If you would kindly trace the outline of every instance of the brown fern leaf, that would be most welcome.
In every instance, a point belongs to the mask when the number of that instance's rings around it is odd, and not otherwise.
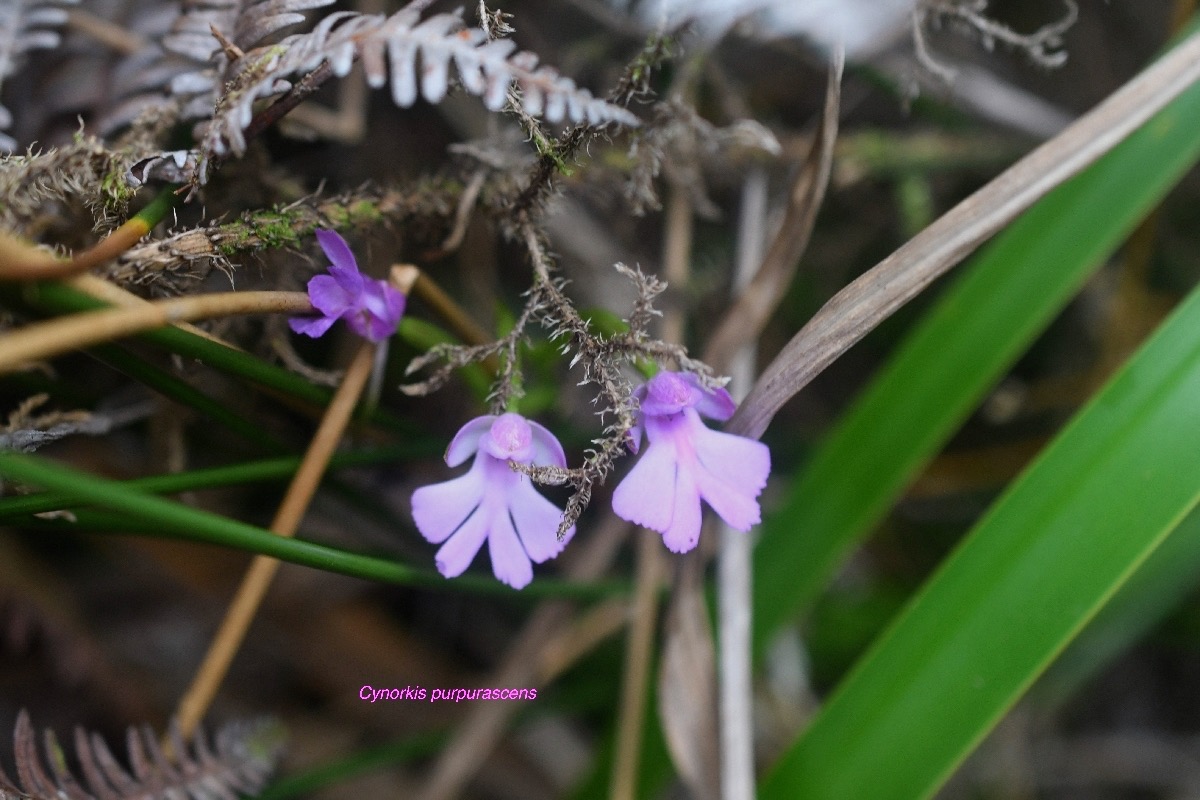
[[[423,20],[414,3],[389,16],[339,12],[327,15],[308,33],[289,36],[278,45],[253,50],[238,60],[201,138],[195,182],[205,183],[208,162],[214,157],[243,154],[246,145],[243,132],[252,119],[254,102],[286,92],[291,86],[288,79],[311,72],[326,62],[335,76],[346,76],[354,61],[361,58],[368,85],[378,89],[390,82],[394,103],[408,108],[420,97],[431,103],[439,103],[449,90],[452,62],[459,81],[468,93],[482,97],[489,110],[500,110],[508,100],[510,86],[519,87],[524,111],[553,123],[566,121],[596,125],[618,123],[634,127],[641,122],[626,109],[597,98],[551,68],[538,65],[538,57],[529,51],[519,51],[510,39],[490,39],[482,29],[465,27],[460,13],[437,14]]]
[[[285,28],[305,21],[303,11],[328,5],[334,0],[184,0],[169,29],[152,39],[152,44],[143,52],[130,57],[120,72],[121,83],[115,89],[121,101],[101,117],[98,128],[106,136],[130,123],[149,108],[165,108],[174,103],[179,105],[179,117],[184,120],[203,119],[211,114],[229,59],[214,31],[235,47],[244,50],[254,47]]]
[[[173,725],[170,734],[171,756],[164,751],[152,729],[129,729],[127,738],[128,770],[119,763],[99,736],[75,729],[75,750],[83,777],[82,784],[68,769],[65,755],[52,731],[45,731],[43,743],[45,762],[39,755],[35,731],[26,711],[19,713],[14,734],[16,782],[0,769],[0,800],[233,800],[240,794],[254,794],[262,788],[281,751],[282,737],[278,724],[270,722],[228,724],[219,730],[211,747],[202,733],[195,734],[190,749]]]

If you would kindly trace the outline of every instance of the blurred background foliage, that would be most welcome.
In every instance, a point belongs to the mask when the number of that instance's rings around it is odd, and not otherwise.
[[[905,606],[1030,463],[1145,342],[1200,278],[1195,97],[1170,130],[1135,140],[1108,175],[1075,181],[964,267],[891,317],[788,404],[765,435],[775,462],[756,561],[757,751],[769,796],[824,793],[772,767],[785,752],[820,752],[820,742],[796,737]],[[1159,53],[1194,8],[1194,2],[1086,3],[1065,39],[1066,65],[1045,71],[1003,46],[989,51],[951,26],[926,33],[933,53],[976,83],[945,85],[920,67],[904,21],[847,66],[832,183],[798,273],[758,345],[765,364],[830,296],[1059,128],[1118,88]],[[285,565],[210,715],[215,719],[276,714],[291,734],[279,781],[263,797],[394,797],[429,791],[436,757],[476,704],[363,703],[360,686],[484,687],[519,652],[572,550],[543,571],[545,594],[480,591],[488,569],[477,563],[476,582],[391,585]],[[109,513],[34,520],[7,495],[0,502],[0,614],[0,728],[27,707],[38,724],[64,732],[78,724],[115,738],[131,722],[162,727],[191,676],[248,560],[244,552],[180,541]],[[941,790],[944,797],[1185,797],[1199,785],[1196,578],[1199,530],[1184,498],[1162,508],[1161,546]],[[40,452],[75,469],[120,480],[182,472],[197,478],[160,489],[185,504],[265,527],[290,473],[265,459],[298,455],[311,431],[322,371],[341,368],[351,342],[337,339],[292,343],[310,370],[300,388],[246,383],[187,354],[178,341],[123,342],[0,379],[0,410],[10,414],[40,392],[50,396],[37,413],[141,411],[101,437],[67,437]],[[420,181],[461,188],[471,169],[451,144],[487,142],[523,165],[529,152],[503,121],[465,95],[401,110],[379,93],[356,96],[350,81],[322,88],[315,103],[342,113],[344,142],[310,110],[267,134],[244,159],[227,164],[200,202],[181,207],[173,226],[197,226],[207,203],[224,216],[372,184],[408,187]],[[454,430],[481,410],[482,375],[463,376],[432,397],[410,398],[398,390],[407,360],[444,336],[417,302],[392,347],[375,418],[362,421],[301,527],[305,539],[394,560],[431,576],[432,550],[413,529],[406,500],[414,487],[446,477],[439,455]],[[522,706],[463,794],[485,798],[607,795],[621,674],[623,617],[584,599],[566,607],[560,654],[538,652],[539,700]],[[825,59],[801,38],[734,29],[715,43],[682,37],[683,56],[655,80],[662,93],[693,56],[701,63],[694,104],[716,126],[750,117],[771,128],[783,152],[768,168],[775,206],[807,150],[823,98]],[[595,143],[562,185],[543,222],[573,295],[603,330],[631,301],[609,267],[617,260],[655,272],[662,260],[663,214],[630,215],[620,185],[629,166],[622,144]],[[476,213],[454,252],[439,253],[448,214],[362,227],[352,241],[364,267],[378,275],[396,260],[417,261],[488,329],[502,335],[518,311],[529,268],[486,213]],[[506,1],[520,44],[600,95],[645,41],[642,28],[594,0],[537,3]],[[665,299],[687,313],[691,352],[702,351],[711,323],[727,306],[741,179],[757,155],[726,153],[691,165],[712,213],[697,214],[691,279]],[[597,431],[591,405],[548,341],[536,338],[522,354],[526,394],[520,409],[558,431],[569,453],[580,453]],[[53,145],[76,130],[77,107],[26,121],[20,102],[43,98],[70,59],[53,54],[7,83],[19,141]],[[237,288],[301,287],[316,252],[304,243],[243,258],[232,277]],[[607,575],[621,592],[633,572],[630,541],[609,530],[606,493],[597,494],[578,537],[612,537],[618,555]],[[642,757],[641,796],[679,792],[652,710]],[[281,360],[274,323],[253,319],[219,323],[215,329],[266,362]],[[995,0],[987,13],[1016,30],[1035,30],[1061,13],[1033,0]],[[41,238],[69,246],[90,237],[83,215],[68,208],[47,218]],[[1192,361],[1163,377],[1163,408],[1186,393]],[[1195,460],[1165,449],[1156,469],[1198,475]],[[1154,509],[1165,492],[1150,482],[1121,502]],[[219,479],[201,469],[261,464],[261,472]],[[905,757],[896,739],[888,756],[856,743],[864,764]],[[1162,424],[1156,434],[1187,444],[1193,434]],[[949,602],[938,609],[951,629],[964,607]],[[824,767],[855,777],[849,755]],[[217,271],[201,287],[222,289],[231,279]],[[30,313],[17,300],[2,307],[8,317]],[[962,756],[975,742],[960,734]]]

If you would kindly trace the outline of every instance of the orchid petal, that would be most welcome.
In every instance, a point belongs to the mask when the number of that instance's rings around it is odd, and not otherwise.
[[[547,428],[532,420],[527,420],[532,432],[532,438],[534,449],[532,463],[541,466],[551,466],[566,468],[567,464],[565,453],[560,442]]]
[[[362,294],[366,289],[366,280],[358,270],[351,270],[341,266],[330,266],[329,275],[350,299],[346,311],[341,312],[345,314],[354,311],[359,311],[362,307]]]
[[[620,517],[636,524],[662,532],[670,526],[676,503],[676,477],[679,467],[674,446],[669,440],[653,441],[614,491],[612,501],[613,511]]]
[[[435,563],[439,571],[444,577],[452,578],[462,574],[469,566],[476,556],[484,541],[488,536],[494,519],[485,505],[474,511],[459,528],[439,550],[435,557]]]
[[[708,429],[696,418],[692,440],[697,459],[701,465],[732,488],[751,497],[757,497],[765,487],[771,464],[769,448],[760,442],[744,437]]]
[[[430,542],[439,543],[444,541],[460,528],[473,511],[481,504],[485,487],[483,471],[473,467],[468,473],[452,480],[419,488],[413,493],[411,502],[413,517],[419,532]]]
[[[335,319],[353,308],[355,301],[354,296],[344,288],[336,278],[326,274],[319,274],[310,279],[307,286],[309,299],[313,307],[325,315]]]
[[[479,442],[482,451],[501,461],[515,461],[528,464],[533,455],[533,433],[529,422],[519,414],[508,412],[497,417],[490,428],[488,435]]]
[[[644,428],[643,424],[639,421],[627,431],[626,442],[627,447],[631,453],[636,455],[639,452]]]
[[[294,332],[312,337],[318,337],[324,334],[333,324],[337,317],[298,317],[290,318],[288,322],[290,327]]]
[[[664,543],[668,550],[677,553],[686,553],[696,546],[700,535],[702,520],[700,498],[693,474],[689,469],[679,468],[677,472],[673,488],[672,516],[669,525],[662,529]]]
[[[736,411],[736,404],[729,392],[724,388],[719,388],[714,390],[703,392],[700,399],[695,406],[696,411],[705,416],[722,422],[730,419]]]
[[[640,400],[640,409],[644,416],[670,416],[695,405],[703,395],[702,389],[697,388],[695,378],[689,374],[672,372],[664,370],[653,377],[645,384],[646,392]]]
[[[717,475],[702,466],[693,473],[699,494],[730,527],[744,532],[761,521],[761,511],[754,495],[745,493],[725,479],[723,475]]]
[[[334,268],[339,268],[359,272],[353,253],[343,238],[335,231],[323,229],[317,229],[315,234],[319,244]]]
[[[487,415],[475,418],[464,425],[458,432],[452,440],[446,451],[444,458],[448,466],[455,467],[461,464],[479,449],[480,440],[482,436],[488,433],[496,417],[492,415]]]
[[[393,322],[386,319],[373,316],[366,318],[366,330],[360,334],[371,342],[378,343],[390,337],[395,331],[398,320]]]
[[[520,541],[508,514],[501,513],[493,515],[488,536],[489,553],[492,563],[493,573],[498,580],[516,589],[521,589],[532,580],[533,574],[530,559]]]
[[[510,494],[509,509],[516,531],[527,554],[535,563],[542,563],[558,555],[575,533],[575,526],[570,526],[562,540],[558,540],[557,531],[562,515],[562,511],[537,491],[527,477],[522,476],[521,484]]]
[[[366,280],[361,298],[361,308],[366,313],[365,328],[361,333],[364,337],[376,342],[381,341],[394,333],[405,308],[406,302],[405,296],[385,281],[379,280]]]

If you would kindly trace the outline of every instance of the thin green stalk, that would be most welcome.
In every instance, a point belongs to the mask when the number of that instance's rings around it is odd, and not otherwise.
[[[167,494],[288,479],[299,466],[300,456],[276,458],[146,477],[120,482],[120,486],[150,494]],[[0,499],[0,519],[13,518],[86,505],[86,501],[77,494],[68,489]],[[430,454],[430,447],[410,444],[335,455],[331,461],[331,468],[349,467],[384,463]]]
[[[35,456],[0,451],[0,476],[58,491],[72,491],[85,502],[122,514],[78,513],[79,522],[95,522],[111,531],[196,541],[243,550],[318,569],[386,583],[454,589],[515,596],[513,590],[489,578],[458,577],[451,582],[434,572],[421,570],[383,558],[362,555],[303,540],[283,538],[255,526],[134,490],[119,482],[87,475]],[[554,596],[587,599],[627,592],[629,587],[622,583],[577,584],[541,578],[521,592],[522,597]],[[42,527],[54,530],[73,530],[60,522],[48,521]]]
[[[98,345],[87,351],[97,359],[178,403],[191,408],[258,446],[264,451],[276,454],[285,453],[293,450],[257,424],[232,411],[225,405],[191,385],[117,345]]]

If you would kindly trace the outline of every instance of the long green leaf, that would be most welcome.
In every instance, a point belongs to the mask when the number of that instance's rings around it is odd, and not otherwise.
[[[756,651],[769,636],[810,602],[855,545],[889,509],[907,485],[965,419],[989,390],[1078,290],[1081,285],[1200,156],[1200,87],[1193,87],[1080,176],[1050,193],[983,250],[901,345],[884,369],[822,443],[778,510],[767,517],[755,555],[754,621]]]
[[[1193,510],[1184,522],[1175,528],[1071,644],[1033,688],[1030,696],[1045,704],[1059,703],[1074,695],[1076,690],[1181,604],[1200,582],[1200,510]]]
[[[1200,297],[1197,290],[997,502],[840,687],[808,732],[786,753],[763,786],[762,798],[911,798],[929,796],[1022,693],[1200,499]]]

